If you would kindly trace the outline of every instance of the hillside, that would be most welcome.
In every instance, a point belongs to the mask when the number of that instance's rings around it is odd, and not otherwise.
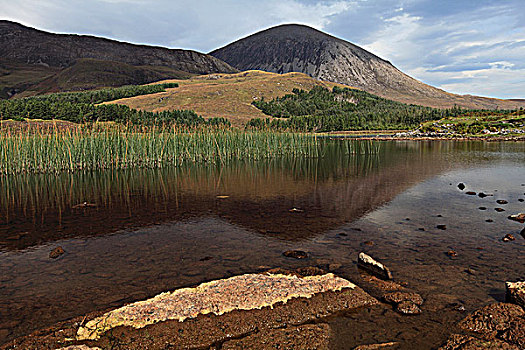
[[[511,109],[525,105],[524,101],[495,99],[465,95],[455,95],[425,84],[403,73],[389,62],[353,44],[306,26],[293,24],[274,27],[254,34],[209,53],[240,70],[248,70],[255,69],[278,73],[301,72],[321,80],[349,85],[386,98],[405,103],[442,108],[449,108],[455,105],[467,108],[486,109],[502,108]]]
[[[25,90],[49,78],[42,91],[62,91],[121,85],[123,80],[127,84],[141,84],[169,78],[179,78],[188,74],[205,74],[219,72],[231,73],[237,71],[222,61],[211,56],[193,51],[131,44],[92,36],[50,33],[23,26],[17,23],[1,20],[0,25],[0,90],[5,98],[6,97]],[[82,65],[64,72],[68,78],[55,77],[55,81],[51,78],[59,71],[73,67],[77,64]],[[93,59],[88,64],[81,59]],[[91,73],[86,68],[92,69]]]
[[[248,71],[234,74],[217,74],[198,76],[185,80],[167,80],[162,82],[171,82],[180,84],[177,89],[168,89],[167,92],[140,96],[109,102],[123,104],[132,108],[156,112],[179,109],[192,110],[206,118],[215,117],[222,117],[227,118],[235,125],[241,125],[253,118],[264,118],[268,117],[260,110],[253,106],[252,102],[264,98],[271,99],[291,93],[294,88],[309,90],[316,86],[331,88],[340,84],[319,81],[301,73],[278,74],[259,71]]]

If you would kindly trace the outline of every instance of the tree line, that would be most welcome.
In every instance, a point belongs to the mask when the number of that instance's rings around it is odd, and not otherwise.
[[[406,104],[386,99],[360,90],[335,87],[330,90],[319,85],[309,91],[294,89],[291,94],[268,101],[262,99],[252,103],[265,114],[280,119],[252,119],[246,127],[259,128],[268,128],[282,130],[309,131],[375,130],[384,129],[404,129],[418,127],[422,122],[460,115],[465,111],[458,107],[447,109],[440,109]]]

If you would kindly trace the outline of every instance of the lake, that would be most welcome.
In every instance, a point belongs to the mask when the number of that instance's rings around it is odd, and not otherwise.
[[[211,280],[278,267],[318,266],[358,283],[357,255],[362,250],[390,267],[396,281],[404,282],[424,297],[423,315],[415,317],[402,316],[390,310],[372,308],[366,313],[340,315],[329,320],[335,334],[334,347],[343,349],[364,343],[395,341],[418,348],[431,348],[440,345],[452,331],[454,323],[468,312],[488,303],[504,300],[505,282],[525,278],[525,238],[519,235],[524,225],[507,219],[509,215],[525,211],[525,142],[441,141],[377,141],[375,154],[348,154],[345,140],[331,140],[324,145],[322,158],[282,158],[265,161],[221,164],[194,164],[178,167],[50,175],[0,176],[0,343],[75,316],[116,307],[166,291]],[[309,258],[301,260],[284,257],[281,253],[291,249],[307,251]],[[59,246],[66,252],[55,260],[49,257],[50,251]],[[503,242],[502,237],[509,233],[516,237],[515,241]],[[482,192],[492,196],[467,195],[466,191]],[[450,249],[458,253],[454,258],[446,254]],[[467,185],[463,191],[456,186],[460,183]],[[437,229],[436,225],[446,225],[446,230]],[[497,204],[502,199],[509,203]]]

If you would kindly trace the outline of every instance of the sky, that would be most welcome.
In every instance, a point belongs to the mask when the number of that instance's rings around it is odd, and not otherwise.
[[[454,93],[507,98],[525,98],[525,21],[524,0],[495,1],[477,0],[337,0],[329,1],[307,0],[15,0],[0,0],[0,19],[7,19],[46,31],[97,35],[128,42],[197,50],[206,53],[257,31],[285,23],[299,23],[308,25],[354,43],[389,61],[402,71],[426,83]]]

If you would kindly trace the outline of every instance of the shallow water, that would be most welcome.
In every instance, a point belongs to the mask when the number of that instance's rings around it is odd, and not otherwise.
[[[525,211],[525,168],[525,143],[497,143],[454,141],[383,141],[378,155],[348,155],[343,141],[332,141],[327,145],[322,159],[283,159],[222,165],[196,165],[174,168],[76,174],[0,177],[0,343],[68,318],[146,298],[165,291],[214,279],[276,267],[319,266],[334,269],[336,273],[355,281],[360,279],[355,264],[358,251],[366,251],[389,266],[397,280],[406,282],[426,299],[423,316],[405,317],[372,309],[366,316],[355,314],[336,317],[330,321],[336,333],[334,348],[345,348],[362,343],[399,340],[408,348],[434,348],[447,337],[455,321],[465,315],[454,308],[459,304],[470,310],[504,297],[504,281],[525,278],[525,239],[518,234],[524,225],[506,219],[508,215]],[[300,249],[309,252],[309,259],[297,260],[281,256],[287,249]],[[60,245],[67,252],[56,260],[49,258],[49,251]],[[467,190],[495,195],[484,198],[466,195]],[[513,233],[517,240],[505,243],[500,239],[507,233]],[[87,208],[73,208],[83,201],[97,206]],[[452,259],[445,254],[451,248],[459,255]],[[456,188],[459,181],[468,185],[464,192]],[[497,199],[507,199],[507,205],[495,204]],[[447,230],[436,229],[438,224],[446,224]],[[496,207],[503,207],[505,212],[495,212]]]

